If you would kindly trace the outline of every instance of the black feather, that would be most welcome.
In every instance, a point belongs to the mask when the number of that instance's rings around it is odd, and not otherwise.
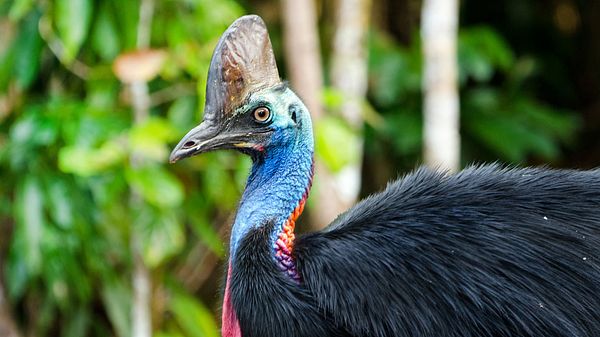
[[[303,282],[296,284],[277,269],[267,241],[274,224],[268,223],[253,231],[242,240],[232,273],[232,299],[244,337],[293,336],[383,336],[430,337],[600,336],[600,171],[573,171],[538,169],[507,169],[496,166],[470,167],[454,176],[421,169],[389,185],[384,192],[367,198],[339,217],[325,230],[301,236],[295,242],[294,257]]]
[[[317,309],[318,301],[303,287],[297,284],[289,277],[281,272],[274,263],[269,243],[269,236],[275,224],[271,222],[252,230],[241,241],[235,262],[232,268],[231,280],[232,300],[240,325],[242,336],[246,337],[257,336],[265,337],[274,336],[347,336],[334,327],[332,321],[319,313]]]

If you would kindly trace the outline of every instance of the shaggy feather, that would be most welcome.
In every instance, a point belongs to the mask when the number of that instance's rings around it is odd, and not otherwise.
[[[297,238],[293,254],[303,281],[297,285],[278,270],[269,250],[268,239],[274,224],[267,223],[252,230],[240,243],[232,275],[232,299],[244,337],[263,336],[404,336],[409,337],[432,336],[459,337],[565,336],[600,337],[600,171],[567,171],[540,169],[508,169],[492,165],[469,168],[453,176],[421,169],[389,185],[385,191],[367,198],[339,217],[325,230]]]

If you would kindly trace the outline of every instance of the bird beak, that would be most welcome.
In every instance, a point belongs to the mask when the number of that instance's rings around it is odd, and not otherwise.
[[[248,130],[235,129],[230,123],[235,117],[235,110],[242,106],[251,93],[267,88],[271,88],[281,83],[266,25],[261,18],[255,15],[247,15],[236,20],[223,34],[216,47],[210,64],[207,83],[204,113],[204,121],[188,133],[173,150],[169,159],[172,164],[181,159],[201,153],[218,149],[236,149],[244,151],[251,149],[260,149],[260,142],[264,141],[271,131],[267,130],[252,131]]]
[[[205,121],[188,132],[181,140],[171,153],[169,160],[172,164],[181,159],[205,152],[218,149],[225,146],[224,137],[218,137],[220,133],[220,128],[216,125]]]
[[[255,130],[233,129],[221,124],[215,124],[206,120],[187,133],[173,150],[170,155],[169,162],[174,163],[181,159],[193,156],[202,153],[222,149],[234,149],[243,151],[249,149],[258,150],[262,150],[261,146],[269,137],[274,131],[268,128],[260,130]]]

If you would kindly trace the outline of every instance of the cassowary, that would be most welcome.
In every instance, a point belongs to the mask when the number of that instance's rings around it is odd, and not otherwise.
[[[497,165],[470,167],[455,175],[420,169],[389,185],[383,192],[369,197],[341,215],[324,230],[296,237],[293,227],[305,204],[313,175],[313,135],[310,115],[303,103],[280,79],[264,22],[258,16],[244,16],[232,24],[222,36],[213,54],[208,76],[204,121],[185,136],[172,152],[170,162],[204,152],[220,149],[235,149],[251,156],[253,164],[232,228],[222,316],[222,335],[226,337],[317,336],[500,337],[600,336],[600,171],[577,171],[504,168]]]

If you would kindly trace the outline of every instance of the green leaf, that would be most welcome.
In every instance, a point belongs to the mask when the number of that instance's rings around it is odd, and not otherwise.
[[[499,90],[492,87],[484,86],[480,86],[469,90],[465,96],[463,105],[464,104],[466,108],[471,110],[480,111],[484,113],[489,113],[492,111],[498,111],[501,103],[501,99]],[[473,116],[474,119],[479,117]]]
[[[3,35],[0,41],[0,92],[5,92],[11,79],[13,72],[15,59],[16,49],[14,45],[17,43],[14,40],[16,35],[15,32],[16,30],[13,25],[9,23],[2,33]]]
[[[124,281],[111,277],[107,277],[103,284],[101,291],[101,297],[109,319],[118,337],[127,337],[131,336],[131,304],[132,293],[130,289],[122,282]]]
[[[385,35],[379,32],[373,32],[369,38],[369,79],[370,95],[378,106],[389,107],[403,99],[407,96],[420,90],[421,86],[422,66],[422,59],[419,41],[415,41],[409,48],[402,48],[397,45],[392,38]]]
[[[202,78],[204,74],[205,65],[199,62],[198,56],[203,54],[203,49],[198,43],[193,41],[188,41],[190,42],[178,44],[173,48],[174,56],[179,62],[182,68],[195,78]]]
[[[85,301],[90,300],[93,289],[90,279],[84,272],[86,259],[79,255],[80,240],[85,241],[87,245],[92,245],[95,237],[86,237],[83,235],[76,237],[73,232],[65,231],[54,226],[48,226],[44,233],[43,243],[44,251],[44,260],[42,277],[48,286],[48,293],[52,297],[53,301],[63,309],[68,308],[74,299]]]
[[[525,153],[524,148],[519,140],[515,138],[515,133],[511,126],[506,126],[502,123],[498,124],[491,121],[478,121],[473,123],[472,129],[475,135],[485,144],[494,151],[509,161],[515,163],[521,163],[524,159]]]
[[[58,159],[59,168],[64,172],[76,174],[87,177],[108,170],[125,159],[127,154],[123,146],[116,141],[111,141],[104,143],[100,148],[90,148],[75,146],[67,146],[60,149]]]
[[[111,2],[111,8],[115,9],[114,12],[119,30],[122,50],[130,50],[136,48],[137,28],[139,14],[140,0],[129,0],[125,1],[121,0],[103,0],[103,2]]]
[[[187,336],[194,337],[219,337],[218,329],[213,316],[211,312],[199,302],[190,296],[179,292],[175,292],[171,301],[170,307],[176,321]]]
[[[504,39],[492,29],[487,27],[474,27],[462,30],[459,35],[458,49],[459,76],[463,84],[467,77],[471,77],[477,81],[482,82],[486,82],[490,80],[496,70],[507,71],[512,67],[515,62],[513,53]]]
[[[213,253],[219,257],[225,257],[225,250],[223,246],[223,243],[216,231],[205,218],[193,217],[191,219],[192,228],[196,233],[202,241]]]
[[[384,129],[385,134],[391,139],[392,143],[399,153],[403,155],[409,155],[419,153],[422,147],[422,117],[420,114],[407,110],[402,110],[398,111],[395,111],[386,118],[386,122]]]
[[[23,245],[23,253],[25,256],[25,262],[30,274],[35,274],[39,273],[42,262],[42,255],[41,246],[46,219],[44,214],[43,195],[43,190],[37,177],[30,174],[25,177],[18,187],[16,197],[15,212],[15,216],[17,227],[16,231]]]
[[[206,200],[197,193],[189,199],[188,205],[193,205],[194,212],[190,212],[189,215],[192,229],[209,249],[219,257],[223,257],[225,253],[223,243],[218,234],[211,224],[209,215],[207,211],[210,209]]]
[[[180,181],[172,174],[164,168],[160,166],[145,166],[138,169],[131,169],[127,171],[126,176],[127,180],[134,190],[138,192],[146,201],[155,206],[166,208],[179,206],[183,200],[183,187]]]
[[[14,21],[18,21],[24,17],[32,8],[35,2],[34,0],[15,0],[10,9],[9,14],[9,18]]]
[[[72,227],[73,221],[73,212],[71,199],[73,195],[69,190],[67,183],[63,180],[55,176],[47,180],[47,190],[48,196],[47,198],[49,205],[48,209],[53,221],[58,225],[64,229],[68,229]]]
[[[182,226],[172,211],[162,212],[158,212],[146,206],[142,210],[139,214],[134,223],[134,230],[140,239],[143,249],[143,256],[145,264],[151,268],[155,268],[159,266],[169,258],[180,252],[184,245],[185,239]]]
[[[146,158],[155,160],[161,162],[165,162],[169,154],[170,149],[166,143],[175,139],[177,132],[166,119],[156,118],[150,118],[143,123],[135,126],[131,129],[129,137],[132,152],[140,154]]]
[[[210,0],[196,1],[197,10],[193,13],[197,16],[194,21],[197,27],[196,29],[200,36],[201,40],[206,41],[219,36],[226,27],[238,17],[244,14],[244,9],[235,0]]]
[[[118,54],[120,50],[120,46],[119,33],[115,25],[115,19],[112,12],[110,10],[109,2],[105,1],[101,1],[100,8],[97,14],[91,38],[92,38],[92,46],[95,52],[98,53],[103,60],[109,62],[113,60]]]
[[[234,169],[234,178],[235,184],[237,188],[238,193],[235,195],[241,194],[244,190],[247,182],[248,176],[252,166],[252,159],[247,156],[236,156],[234,157],[237,162]]]
[[[17,121],[12,127],[10,131],[10,135],[11,141],[19,145],[48,145],[52,143],[56,140],[59,126],[56,120],[53,120],[47,116],[45,116],[40,106],[29,106],[22,118]]]
[[[182,334],[178,332],[170,331],[159,331],[154,334],[154,337],[187,337]]]
[[[87,92],[86,101],[91,109],[99,109],[107,111],[113,110],[115,109],[114,104],[118,100],[119,88],[118,82],[111,78],[109,79],[93,80],[87,81],[86,94]],[[114,128],[115,121],[108,118],[104,118],[113,125],[110,129]]]
[[[38,31],[38,25],[41,15],[38,11],[30,13],[20,26],[20,33],[18,38],[15,42],[15,54],[14,73],[17,85],[23,89],[28,88],[36,77],[39,71],[42,47],[43,43]]]
[[[332,87],[325,87],[322,92],[322,97],[321,99],[325,107],[329,110],[338,111],[343,105],[345,100],[344,97],[344,93],[337,89]]]
[[[332,172],[338,172],[347,165],[355,163],[359,160],[358,154],[360,150],[360,144],[358,136],[341,118],[328,116],[321,119],[315,129],[316,153],[323,161]]]
[[[239,192],[235,181],[231,175],[232,163],[235,159],[231,157],[231,153],[222,152],[218,152],[205,156],[203,180],[203,196],[208,200],[214,201],[223,210],[233,210],[237,204]]]
[[[519,119],[548,136],[564,142],[568,142],[572,140],[576,130],[580,125],[576,115],[570,111],[555,110],[531,99],[525,97],[510,104]]]
[[[121,172],[114,172],[116,173],[102,175],[89,178],[88,185],[93,195],[94,202],[104,206],[116,203],[120,204],[120,200],[128,189],[124,176]]]
[[[63,125],[64,134],[63,136],[67,145],[83,147],[97,147],[110,140],[117,137],[126,130],[129,123],[128,118],[125,118],[126,114],[121,111],[111,112],[103,110],[98,111],[85,106],[80,101],[75,104],[70,104],[66,102],[59,101],[57,105],[52,107],[52,111],[59,111],[63,112],[65,121]],[[104,84],[106,89],[109,85]],[[124,148],[124,144],[119,146]]]
[[[62,336],[67,337],[77,337],[84,336],[88,335],[87,331],[90,325],[91,317],[90,313],[86,307],[80,307],[75,310],[68,318],[64,320],[65,327],[64,329],[65,331]]]
[[[196,107],[197,105],[196,98],[191,96],[185,96],[179,98],[172,103],[167,113],[168,119],[172,125],[178,129],[182,134],[182,135],[189,130],[191,125],[197,124],[196,115]]]
[[[485,82],[490,80],[494,73],[494,69],[492,64],[488,62],[489,60],[477,53],[470,53],[467,51],[463,51],[465,52],[459,54],[460,59],[463,66],[458,68],[464,73],[460,75],[461,78],[472,77],[477,81],[481,82]]]
[[[47,292],[37,298],[41,301],[37,305],[36,309],[39,316],[40,317],[36,325],[36,330],[41,336],[50,335],[49,329],[51,329],[50,323],[57,319],[58,312],[56,304],[50,293]]]
[[[23,250],[18,247],[13,246],[11,254],[9,262],[6,267],[6,287],[9,297],[13,300],[19,300],[24,294],[27,289],[30,275],[23,257],[19,256]]]
[[[24,253],[26,249],[26,240],[24,231],[18,230],[15,231],[10,249],[9,259],[5,270],[6,284],[8,296],[15,301],[21,298],[25,293],[29,285],[28,282],[33,275],[31,275],[26,262],[26,257]]]
[[[498,117],[488,116],[487,118],[483,118],[471,121],[468,125],[469,128],[480,140],[507,160],[514,163],[519,163],[524,161],[527,155],[532,154],[539,155],[547,159],[552,159],[556,157],[558,153],[558,149],[553,141],[549,138],[524,125],[517,120],[506,117]]]
[[[54,0],[54,19],[58,34],[64,45],[64,59],[69,63],[74,60],[87,36],[91,21],[92,8],[93,6],[92,0]]]
[[[56,140],[58,132],[58,123],[44,115],[41,107],[37,105],[33,105],[26,108],[22,116],[11,127],[9,133],[9,148],[8,157],[13,170],[20,170],[31,165],[40,157],[45,153],[37,148],[39,147],[46,148]]]

